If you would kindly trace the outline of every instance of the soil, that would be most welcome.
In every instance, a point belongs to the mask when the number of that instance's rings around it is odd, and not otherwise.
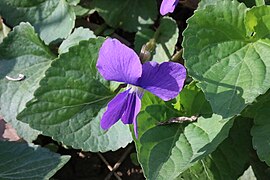
[[[109,178],[110,171],[107,166],[102,160],[98,153],[84,152],[77,150],[72,149],[68,150],[69,149],[60,148],[57,152],[63,155],[70,155],[71,157],[70,161],[60,170],[54,175],[52,179],[67,180],[99,180],[108,179],[117,180],[117,178],[113,175]],[[130,158],[130,154],[135,152],[135,148],[133,143],[127,146],[126,148],[122,148],[114,152],[110,151],[110,152],[103,153],[101,154],[108,162],[112,167],[115,165],[127,150],[132,149],[128,154],[119,167],[115,172],[121,179],[126,180],[124,179],[133,180],[145,180],[141,167],[134,164]]]
[[[70,148],[63,146],[57,142],[46,136],[40,135],[34,143],[38,144],[62,155],[70,155],[71,159],[50,179],[57,180],[105,180],[103,179],[112,180],[121,180],[119,179],[128,180],[144,180],[143,172],[141,167],[137,165],[136,161],[131,159],[131,153],[133,156],[136,152],[134,143],[131,143],[127,146],[116,151],[111,151],[104,153],[83,152],[83,151]],[[104,158],[112,168],[120,159],[121,163],[115,172],[118,177],[116,178],[112,172],[112,176],[109,176],[110,172],[111,172],[104,161]]]

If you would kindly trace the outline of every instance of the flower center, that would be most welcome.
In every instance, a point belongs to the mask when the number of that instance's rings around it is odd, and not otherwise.
[[[128,84],[127,89],[131,89],[129,91],[129,93],[136,93],[139,97],[141,99],[143,95],[145,90],[143,88],[136,86]]]

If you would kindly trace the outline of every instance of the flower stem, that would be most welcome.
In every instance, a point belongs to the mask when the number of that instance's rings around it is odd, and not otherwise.
[[[154,39],[156,42],[159,37],[161,32],[160,31],[160,26],[159,26],[156,31],[153,38],[154,38]]]
[[[265,0],[255,0],[256,6],[260,6],[265,5]]]

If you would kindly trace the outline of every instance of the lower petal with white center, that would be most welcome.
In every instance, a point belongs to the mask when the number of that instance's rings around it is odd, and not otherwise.
[[[129,92],[129,90],[127,90],[119,94],[108,103],[107,109],[105,113],[103,115],[100,123],[102,128],[102,129],[106,130],[108,129],[118,121],[122,116],[125,111],[127,101]]]
[[[141,99],[143,95],[144,90],[138,87],[129,85],[127,90],[119,94],[113,99],[108,103],[108,107],[101,120],[101,126],[104,130],[108,129],[120,119],[125,124],[133,124],[134,126],[134,132],[136,137],[138,137],[137,124],[137,122],[136,118],[139,112],[140,112],[141,104]]]
[[[132,92],[130,93],[129,93],[127,102],[126,107],[126,109],[121,119],[124,124],[133,124],[134,126],[134,133],[136,137],[137,138],[138,138],[137,121],[136,117],[140,111],[141,107],[141,100],[137,92]]]

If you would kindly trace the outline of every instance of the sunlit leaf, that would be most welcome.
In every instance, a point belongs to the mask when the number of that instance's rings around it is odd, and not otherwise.
[[[269,37],[270,31],[270,24],[269,17],[270,7],[262,6],[253,8],[248,10],[245,5],[235,1],[226,0],[219,3],[197,10],[193,16],[188,21],[188,27],[184,32],[184,56],[189,75],[199,81],[199,85],[205,94],[211,105],[214,113],[221,115],[225,118],[228,118],[238,114],[249,104],[253,102],[260,94],[264,94],[270,87],[270,56],[266,55],[270,53],[270,41]]]
[[[30,126],[43,132],[44,135],[50,136],[54,139],[62,142],[66,145],[72,146],[73,148],[82,149],[86,151],[103,151],[116,150],[127,145],[132,139],[128,126],[124,125],[120,122],[107,131],[102,130],[100,126],[100,120],[107,104],[115,95],[109,88],[109,82],[105,81],[97,71],[96,64],[99,49],[104,41],[103,37],[96,39],[91,39],[87,41],[81,41],[79,45],[74,46],[70,48],[68,53],[63,54],[51,64],[51,66],[46,72],[46,77],[40,82],[40,87],[35,93],[35,97],[27,104],[27,108],[23,110],[18,117],[22,121],[30,124]]]
[[[251,166],[250,166],[239,179],[240,180],[257,180],[257,179],[255,175]]]
[[[233,126],[230,131],[229,137],[224,140],[213,153],[203,159],[199,161],[194,165],[183,173],[180,177],[186,180],[191,179],[189,180],[202,179],[215,180],[217,179],[221,180],[234,179],[238,179],[243,173],[249,165],[250,157],[250,153],[252,150],[251,138],[250,133],[250,129],[252,124],[252,120],[243,118],[239,118],[235,120],[235,121]]]
[[[182,112],[187,116],[198,115],[202,115],[212,114],[212,112],[211,107],[209,103],[205,98],[205,96],[201,90],[197,87],[196,82],[192,82],[192,83],[186,86],[176,98],[176,101],[174,105],[174,108]]]
[[[178,111],[168,102],[164,103],[154,96],[147,93],[142,102],[143,104],[147,104],[148,106],[142,108],[142,110],[138,117],[139,139],[135,139],[138,157],[144,171],[144,175],[149,179],[162,179],[166,178],[170,179],[174,179],[191,166],[198,160],[203,158],[215,150],[218,145],[227,137],[230,128],[232,124],[233,120],[223,119],[221,116],[213,114],[214,115],[209,114],[204,117],[200,117],[197,122],[190,123],[186,122],[177,124],[178,123],[167,125],[159,125],[159,123],[170,119],[171,118],[180,117],[187,114],[183,111]],[[180,100],[184,106],[187,112],[192,112],[196,114],[201,110],[209,108],[209,104],[205,103],[205,99],[201,98],[197,98],[198,101],[194,100],[193,103],[204,104],[204,107],[197,108],[197,110],[191,111],[191,107],[196,107],[192,104],[186,103],[189,97],[189,90],[193,91],[192,86],[186,87]]]
[[[21,1],[13,0],[0,0],[0,13],[5,19],[8,25],[15,26],[22,22],[28,22],[32,24],[41,37],[47,44],[53,41],[58,39],[65,38],[71,33],[71,31],[75,24],[75,14],[73,10],[65,0],[25,0]]]
[[[34,91],[38,88],[39,82],[44,76],[44,74],[51,62],[55,57],[39,38],[30,24],[26,23],[21,23],[20,25],[14,28],[14,29],[3,42],[0,46],[0,111],[3,118],[15,128],[21,137],[30,142],[36,138],[39,132],[30,128],[27,124],[17,121],[16,117],[19,112],[25,108],[26,102],[33,98]],[[19,81],[11,81],[6,78],[6,76],[13,78],[17,78],[19,74],[23,74],[26,78]]]
[[[6,180],[23,179],[48,179],[56,173],[60,168],[66,164],[70,157],[68,156],[60,156],[59,154],[53,153],[46,149],[32,144],[21,143],[0,141],[0,179]]]
[[[62,42],[58,50],[59,54],[61,54],[67,52],[69,48],[75,45],[78,45],[80,41],[85,40],[87,40],[91,38],[95,38],[96,37],[92,31],[88,29],[80,27],[81,28],[76,28],[72,34],[66,39]]]

